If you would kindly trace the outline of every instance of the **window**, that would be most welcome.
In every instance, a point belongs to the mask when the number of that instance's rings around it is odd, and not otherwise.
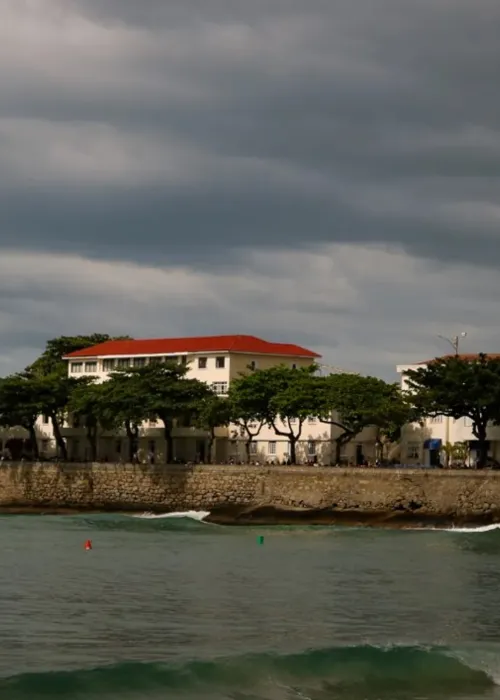
[[[295,417],[290,417],[288,420],[288,421],[290,424],[291,425],[296,424],[297,420],[297,418]]]
[[[283,451],[285,456],[289,456],[290,454],[290,445],[289,441],[288,441],[284,443],[284,447]]]
[[[205,357],[202,357],[198,358],[198,368],[201,369],[206,369],[207,367],[207,358]]]
[[[276,453],[276,441],[269,441],[268,444],[268,454],[273,455],[277,454]]]
[[[79,428],[81,424],[80,416],[77,414],[73,414],[72,417],[72,427],[75,428]]]
[[[135,357],[137,358],[133,358],[133,367],[136,368],[140,368],[145,366],[146,364],[146,358],[142,357]]]
[[[108,372],[113,370],[115,366],[115,360],[113,359],[106,359],[104,360],[103,361],[103,371],[108,371]]]
[[[249,363],[249,368],[250,370],[254,370],[257,369],[257,361],[253,360]]]
[[[98,372],[97,371],[97,363],[96,361],[92,361],[90,362],[86,362],[85,365],[85,372],[92,373]]]
[[[418,460],[420,457],[420,447],[419,443],[408,443],[407,450],[407,458],[410,460]]]
[[[315,456],[316,454],[316,442],[314,441],[308,441],[307,447],[307,451],[309,456]]]
[[[42,417],[42,422],[45,426],[46,425],[49,423],[49,416],[45,414]]]
[[[225,367],[225,357],[216,357],[216,368],[220,369]]]
[[[83,363],[79,362],[74,362],[72,363],[71,364],[71,372],[74,373],[82,373]]]
[[[296,363],[292,363],[291,368],[293,369],[297,369],[297,365]]]
[[[308,418],[308,422],[309,424],[313,424],[316,423],[316,418],[313,416],[309,416]]]
[[[154,356],[149,358],[149,364],[152,365],[157,365],[161,363],[163,359],[163,358],[158,356]]]
[[[186,365],[187,363],[187,355],[182,355],[180,358],[180,364],[182,365]]]
[[[115,451],[117,455],[121,455],[122,446],[122,442],[119,438],[115,443]]]
[[[227,394],[228,388],[228,382],[213,382],[211,386],[215,394],[222,395]]]
[[[251,441],[249,447],[250,454],[257,454],[257,442],[253,441]]]
[[[117,368],[120,369],[124,369],[129,367],[130,365],[130,358],[121,358],[117,360]]]
[[[443,421],[443,416],[439,415],[440,416],[435,416],[430,419],[430,423],[433,424],[441,424]]]

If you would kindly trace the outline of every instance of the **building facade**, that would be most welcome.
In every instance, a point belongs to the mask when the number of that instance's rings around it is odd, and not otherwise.
[[[66,357],[69,377],[89,376],[104,382],[111,372],[130,367],[141,367],[152,362],[174,361],[187,366],[188,376],[206,382],[220,396],[226,395],[233,380],[252,369],[267,369],[274,366],[304,367],[319,361],[320,355],[298,345],[269,342],[252,336],[226,336],[148,340],[130,340],[110,341],[97,346],[72,353]],[[302,463],[331,464],[335,451],[332,442],[340,432],[340,428],[319,422],[317,418],[311,417],[303,426],[300,440],[297,445],[297,459]],[[287,437],[276,433],[271,427],[264,425],[250,445],[250,460],[260,463],[286,463],[289,457],[290,447]],[[207,432],[191,427],[174,426],[174,461],[208,461],[208,437]],[[213,459],[220,462],[246,461],[246,435],[237,424],[217,429]],[[141,461],[154,460],[160,462],[165,461],[165,444],[162,424],[149,422],[141,425],[138,456]],[[98,457],[106,461],[125,461],[128,457],[127,439],[123,433],[103,433],[98,440]],[[75,461],[90,459],[90,450],[83,427],[73,422],[70,417],[69,424],[64,426],[62,432],[67,442],[69,457]],[[342,454],[342,461],[346,463],[359,463],[374,456],[374,433],[368,429],[345,447]]]
[[[32,450],[30,438],[28,431],[20,426],[14,427],[0,427],[0,454],[3,458],[16,460],[30,459],[32,455]],[[35,427],[39,452],[42,459],[50,459],[57,455],[57,447],[54,438],[54,434],[51,422],[47,416],[41,416],[37,419]]]
[[[407,425],[403,430],[400,448],[401,452],[401,462],[410,465],[434,466],[443,465],[455,461],[463,461],[470,466],[474,465],[478,460],[477,441],[472,431],[472,421],[466,417],[455,419],[446,416],[438,415],[424,420],[422,425],[418,424]],[[500,426],[491,425],[488,429],[489,450],[488,454],[491,461],[500,462]],[[408,391],[408,386],[405,374],[408,370],[415,370],[425,366],[428,362],[421,362],[410,365],[401,365],[396,368],[400,376],[401,387],[403,391]],[[459,446],[466,456],[464,460],[458,460],[448,453],[451,446]],[[473,355],[463,355],[464,359],[474,359]]]

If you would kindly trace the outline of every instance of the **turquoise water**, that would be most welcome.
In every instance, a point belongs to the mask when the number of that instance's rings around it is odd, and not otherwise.
[[[140,518],[111,515],[73,516],[0,516],[0,700],[48,698],[232,698],[236,700],[326,700],[330,698],[500,698],[500,542],[500,530],[467,532],[359,530],[334,528],[226,528],[185,518]],[[84,551],[85,540],[92,539],[93,551]]]

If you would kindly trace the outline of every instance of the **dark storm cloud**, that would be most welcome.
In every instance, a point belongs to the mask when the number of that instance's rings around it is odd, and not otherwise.
[[[64,9],[55,2],[46,2],[54,11],[41,18],[40,36],[53,28],[52,39],[33,45],[22,61],[6,50],[0,73],[0,154],[0,243],[11,247],[78,252],[88,256],[159,262],[176,261],[215,265],[235,261],[247,248],[266,247],[293,249],[335,242],[400,244],[416,255],[447,261],[464,260],[478,264],[499,264],[498,227],[500,212],[496,207],[500,170],[500,95],[495,88],[500,52],[498,33],[500,6],[491,0],[442,0],[256,1],[188,0],[128,2],[124,0],[84,0]],[[118,140],[109,154],[92,153],[81,177],[74,161],[83,158],[99,124],[109,126]],[[79,130],[89,128],[84,146],[78,147]],[[101,174],[116,157],[118,162],[104,178]]]

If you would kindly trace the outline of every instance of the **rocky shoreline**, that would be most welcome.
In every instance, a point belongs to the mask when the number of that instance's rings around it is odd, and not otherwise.
[[[122,513],[207,511],[209,522],[226,525],[333,525],[395,528],[477,526],[500,522],[500,472],[415,469],[363,469],[308,467],[235,466],[219,465],[183,467],[174,465],[90,464],[23,464],[3,465],[0,469],[0,514],[56,514],[67,515],[86,512]]]
[[[411,511],[363,512],[356,510],[309,509],[291,508],[286,509],[272,506],[264,506],[252,508],[228,506],[214,509],[205,519],[206,522],[227,526],[263,526],[267,527],[280,526],[334,526],[397,529],[440,529],[458,527],[475,527],[500,523],[500,512],[468,515],[459,513],[449,514],[419,514]],[[154,513],[166,513],[165,509],[157,508],[121,508],[115,509],[83,507],[25,506],[0,506],[0,515],[68,516],[93,513],[98,514],[125,514],[149,512]]]

